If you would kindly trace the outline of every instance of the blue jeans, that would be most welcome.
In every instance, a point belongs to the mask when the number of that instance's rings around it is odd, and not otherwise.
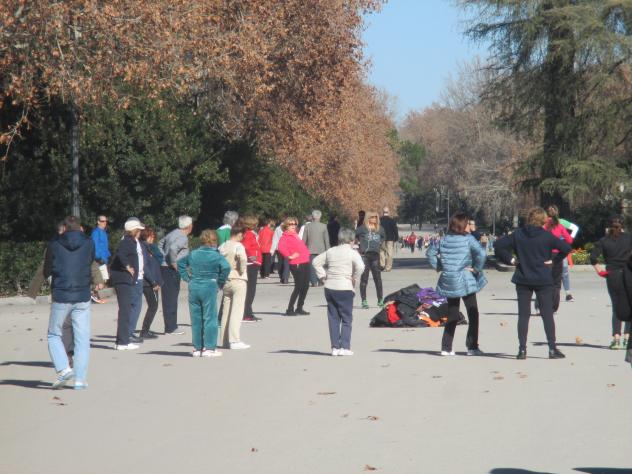
[[[137,323],[141,313],[142,308],[143,288],[143,280],[137,280],[135,284],[132,288],[132,296],[130,312],[129,318],[129,333],[131,337],[136,329]]]
[[[329,326],[330,340],[332,349],[350,349],[350,344],[353,318],[352,313],[353,308],[354,292],[350,290],[333,290],[325,288],[325,295],[327,303],[327,313]]]
[[[75,379],[79,381],[86,381],[87,371],[89,359],[90,341],[90,330],[91,300],[85,302],[75,303],[62,303],[52,302],[48,331],[48,347],[51,358],[57,372],[61,371],[69,367],[69,362],[62,338],[64,320],[70,314],[74,336],[74,363]]]
[[[565,292],[569,293],[570,289],[570,284],[569,267],[568,260],[566,257],[563,261],[563,266],[562,281]]]

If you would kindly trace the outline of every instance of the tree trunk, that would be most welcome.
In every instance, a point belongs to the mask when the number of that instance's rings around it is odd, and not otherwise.
[[[70,104],[70,148],[72,164],[71,202],[71,214],[80,218],[79,180],[79,119],[77,109],[74,104]]]
[[[562,178],[563,167],[568,158],[572,157],[577,148],[577,120],[575,116],[576,102],[577,76],[574,70],[575,52],[572,29],[562,23],[569,18],[555,18],[549,26],[547,53],[544,66],[543,77],[546,85],[544,101],[544,126],[543,159],[541,171],[541,180]],[[569,213],[569,204],[560,191],[547,192],[540,190],[541,205],[557,204],[562,215]],[[558,0],[547,4],[542,8],[551,9],[554,2],[556,7],[571,5],[572,0]]]

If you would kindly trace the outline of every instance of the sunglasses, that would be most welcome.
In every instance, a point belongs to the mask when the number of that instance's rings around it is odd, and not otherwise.
[[[106,223],[109,221],[105,220],[100,220],[98,222],[102,223]]]

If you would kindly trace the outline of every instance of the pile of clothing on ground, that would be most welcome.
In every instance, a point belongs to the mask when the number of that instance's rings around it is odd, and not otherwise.
[[[437,327],[444,326],[448,319],[448,310],[447,299],[439,294],[432,288],[420,288],[416,283],[384,297],[385,307],[373,317],[370,323],[370,327]],[[467,324],[465,316],[460,312],[458,324]]]

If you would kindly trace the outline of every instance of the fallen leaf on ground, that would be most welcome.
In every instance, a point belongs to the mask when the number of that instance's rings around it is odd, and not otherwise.
[[[254,452],[258,452],[258,449],[254,447],[252,447],[250,451],[254,453]]]
[[[58,396],[54,396],[53,399],[54,400],[61,400]]]
[[[583,344],[583,339],[580,337],[578,336],[575,338],[576,344],[580,344],[579,345]]]
[[[613,383],[609,383],[611,384],[607,384],[607,387],[611,388],[617,386]]]
[[[520,373],[519,378],[526,378],[529,376],[526,374],[521,374]]]
[[[367,465],[364,466],[364,471],[375,471],[378,469],[374,467],[367,464]]]
[[[433,375],[432,378],[434,379],[438,379],[443,377],[439,375],[438,375]]]
[[[32,328],[28,328],[25,330],[29,331],[32,331]]]
[[[164,367],[172,366],[172,364],[170,363],[165,363],[161,365]]]
[[[501,321],[500,324],[500,326],[506,326],[507,324],[507,322],[505,321]]]
[[[335,392],[319,392],[316,394],[321,395],[333,395],[337,393]]]
[[[371,421],[375,421],[379,420],[379,417],[375,416],[367,416],[366,419]]]
[[[343,418],[346,418],[350,415],[348,413],[346,413],[340,416]]]
[[[380,366],[383,368],[391,367],[390,366],[390,364],[385,364]]]
[[[499,375],[497,376],[496,376],[492,379],[496,380],[500,380],[504,379],[504,377]]]

